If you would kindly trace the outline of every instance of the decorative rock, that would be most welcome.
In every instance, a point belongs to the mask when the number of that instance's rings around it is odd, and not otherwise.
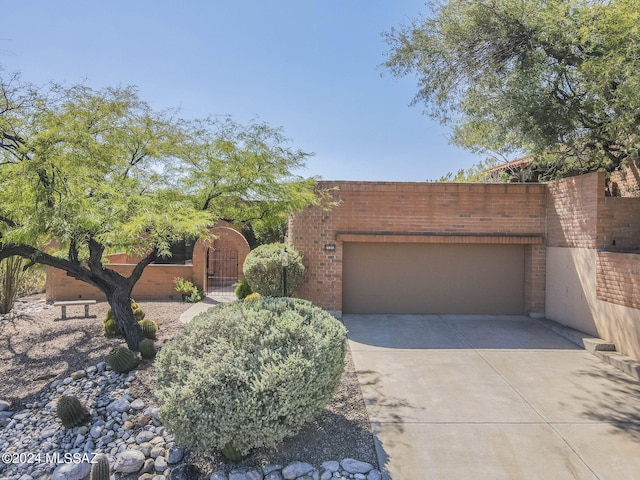
[[[87,375],[85,370],[81,370],[71,373],[70,377],[74,380],[78,380],[78,379],[86,377],[86,375]]]
[[[167,456],[167,463],[170,464],[175,464],[180,462],[184,456],[184,450],[181,448],[177,446],[173,446],[169,448]]]
[[[307,474],[313,471],[314,467],[308,463],[305,463],[296,461],[291,463],[285,467],[282,471],[283,477],[287,480],[294,480]]]
[[[367,476],[367,480],[382,480],[382,477],[380,472],[376,470],[372,470]]]
[[[81,462],[83,463],[67,463],[60,466],[55,469],[52,476],[52,480],[81,480],[88,476],[90,472],[91,467],[90,463]]]
[[[331,480],[331,479],[333,476],[333,472],[329,471],[330,470],[325,470],[322,475],[321,474],[320,480]]]
[[[11,405],[10,402],[4,400],[0,400],[0,412],[3,411],[8,410]]]
[[[356,473],[355,475],[354,473],[354,479],[357,480],[366,480],[366,476],[364,474],[360,473]]]
[[[265,475],[264,480],[284,480],[284,476],[283,478],[281,471],[275,470]]]
[[[365,474],[371,471],[374,468],[371,464],[348,458],[341,461],[340,464],[343,469],[349,473],[355,474],[356,473],[363,473]]]
[[[263,480],[262,472],[256,469],[252,468],[242,468],[240,469],[236,469],[231,471],[229,475],[229,480]]]
[[[153,447],[150,451],[150,452],[149,456],[154,459],[163,454],[165,450],[163,447]]]
[[[115,464],[113,468],[114,472],[129,473],[136,473],[141,469],[145,461],[145,457],[143,453],[137,450],[125,450],[125,451],[117,454]]]
[[[58,426],[57,425],[53,425],[45,428],[41,431],[40,436],[43,440],[44,439],[48,438],[54,435],[60,430]]]
[[[212,473],[209,480],[228,480],[228,478],[225,472],[223,471],[218,471],[213,473]]]
[[[160,473],[164,472],[168,467],[167,463],[164,457],[165,456],[160,455],[155,459],[154,466],[155,470]]]
[[[340,467],[340,463],[336,461],[326,461],[328,462],[323,462],[321,466],[323,469],[333,473],[338,471]]]
[[[141,473],[150,473],[154,471],[154,459],[152,458],[147,458],[145,461],[141,470]]]
[[[123,425],[123,429],[128,430],[132,429],[135,426],[133,422],[129,421],[125,421]]]
[[[116,400],[107,405],[106,409],[108,413],[115,412],[123,413],[127,411],[130,407],[129,401],[124,398],[120,398]]]
[[[262,468],[263,473],[265,476],[272,472],[276,471],[277,469],[278,471],[282,470],[283,466],[281,465],[268,465]]]
[[[140,410],[144,409],[145,405],[143,400],[139,399],[137,399],[132,402],[131,401],[130,408],[131,408],[135,410]]]
[[[201,474],[200,470],[196,466],[188,464],[182,464],[175,467],[170,471],[169,480],[191,480],[195,478],[200,478]],[[160,477],[160,480],[166,480],[166,477]]]
[[[155,434],[152,432],[147,430],[143,430],[136,436],[135,440],[137,444],[141,444],[147,442],[148,442],[154,438]]]

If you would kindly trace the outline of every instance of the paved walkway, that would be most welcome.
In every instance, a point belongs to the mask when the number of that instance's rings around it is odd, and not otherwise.
[[[348,329],[351,348],[375,437],[380,465],[393,480],[538,479],[551,480],[574,479],[640,479],[640,383],[554,333],[536,321],[523,316],[345,315],[343,319]]]
[[[181,315],[179,319],[182,323],[187,324],[197,315],[220,303],[227,303],[236,300],[236,296],[233,294],[210,294],[200,301],[196,303],[184,312]]]

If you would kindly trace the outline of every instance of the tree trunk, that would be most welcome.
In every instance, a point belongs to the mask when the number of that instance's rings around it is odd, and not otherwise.
[[[142,332],[134,315],[130,305],[130,291],[119,289],[111,293],[107,293],[107,299],[111,307],[114,316],[116,320],[116,331],[124,336],[129,349],[135,351],[139,351],[139,344],[143,337]]]

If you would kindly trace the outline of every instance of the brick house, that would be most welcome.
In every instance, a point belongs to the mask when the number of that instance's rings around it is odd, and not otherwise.
[[[334,188],[338,206],[330,210],[313,207],[290,217],[288,242],[301,253],[308,273],[296,293],[339,316],[346,313],[526,314],[535,317],[544,317],[614,342],[621,353],[640,358],[640,233],[640,198],[608,197],[605,173],[593,173],[542,184],[475,184],[376,182],[320,182],[320,188]],[[633,184],[635,175],[624,177]]]

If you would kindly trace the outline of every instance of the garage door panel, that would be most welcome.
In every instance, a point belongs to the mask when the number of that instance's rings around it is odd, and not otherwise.
[[[343,261],[343,312],[348,313],[460,313],[483,314],[519,314],[523,312],[524,296],[524,247],[520,245],[501,245],[369,243],[345,243]]]

